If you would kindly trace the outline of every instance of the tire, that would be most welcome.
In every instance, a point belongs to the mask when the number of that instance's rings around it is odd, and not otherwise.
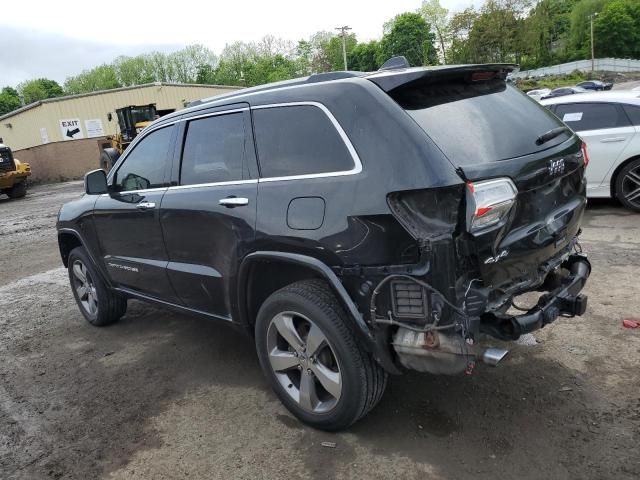
[[[627,208],[640,213],[640,159],[635,159],[624,166],[617,175],[615,181],[615,191],[617,199]]]
[[[120,155],[118,151],[114,148],[105,148],[102,152],[100,156],[100,168],[101,168],[108,172],[113,166],[117,161]]]
[[[84,247],[76,247],[70,253],[68,259],[68,273],[71,286],[74,297],[82,314],[89,323],[95,326],[105,326],[115,323],[125,314],[127,307],[127,299],[114,292],[105,284],[88,255]]]
[[[330,431],[345,429],[364,416],[379,402],[386,387],[387,374],[364,349],[351,327],[349,319],[335,296],[324,281],[306,280],[292,284],[273,293],[262,305],[257,316],[255,341],[261,367],[273,390],[288,410],[301,421],[315,428]],[[293,342],[286,340],[282,332]],[[314,394],[305,395],[306,391]]]
[[[26,181],[21,182],[16,184],[11,188],[6,190],[7,195],[12,199],[25,197],[27,192],[27,188]]]

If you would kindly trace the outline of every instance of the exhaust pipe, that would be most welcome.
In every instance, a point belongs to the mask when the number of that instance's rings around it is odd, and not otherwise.
[[[485,364],[493,366],[497,366],[504,358],[509,352],[508,350],[496,348],[487,348],[482,354],[482,360]]]

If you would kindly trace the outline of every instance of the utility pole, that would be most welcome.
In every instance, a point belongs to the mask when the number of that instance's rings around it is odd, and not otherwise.
[[[594,17],[595,17],[599,14],[596,12],[588,16],[590,20],[590,28],[591,50],[591,63],[592,69],[591,67],[592,74],[595,70],[595,64],[594,43],[594,36],[593,23]]]
[[[346,36],[348,31],[353,29],[347,26],[343,26],[341,27],[336,27],[335,29],[341,31],[340,35],[342,38],[344,69],[346,72],[348,69],[347,63],[346,46]]]

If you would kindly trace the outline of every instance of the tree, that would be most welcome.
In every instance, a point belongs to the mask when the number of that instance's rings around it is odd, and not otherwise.
[[[448,17],[449,11],[440,5],[440,0],[423,0],[420,12],[426,21],[435,31],[436,38],[440,46],[440,52],[443,63],[447,63],[445,44],[449,41],[449,30]]]
[[[367,43],[359,43],[352,49],[348,58],[348,62],[350,70],[363,71],[367,72],[370,71],[374,71],[378,69],[380,65],[378,59],[380,56],[380,42],[374,40]]]
[[[65,82],[64,87],[66,93],[71,94],[77,94],[109,89],[118,88],[122,86],[118,79],[116,70],[114,65],[104,64],[90,70],[86,70],[74,77],[68,77]]]
[[[451,18],[448,25],[448,29],[451,39],[448,56],[448,61],[452,63],[471,63],[473,55],[469,39],[469,35],[479,14],[471,7],[455,14]]]
[[[17,109],[21,107],[21,102],[20,97],[17,91],[14,88],[6,86],[8,87],[4,87],[0,93],[0,115],[4,115],[12,111]]]
[[[65,93],[62,88],[56,81],[44,78],[25,81],[18,85],[17,89],[23,99],[25,105],[41,100],[61,96]]]
[[[590,23],[589,16],[595,13],[599,13],[609,0],[579,0],[574,6],[571,12],[570,19],[569,45],[568,60],[590,58]]]
[[[594,22],[595,49],[598,56],[635,57],[640,55],[640,6],[636,0],[613,0],[605,6]]]
[[[147,54],[134,57],[121,56],[116,58],[113,65],[119,82],[122,86],[130,86],[143,84],[157,81],[152,62]]]
[[[202,65],[208,64],[215,67],[217,60],[217,56],[209,49],[202,45],[197,44],[195,45],[190,45],[169,55],[168,61],[172,68],[173,77],[171,81],[182,83],[195,83],[198,73]]]
[[[435,36],[431,31],[430,25],[426,22],[422,16],[416,13],[404,13],[395,17],[390,25],[390,30],[383,37],[380,43],[380,54],[378,59],[381,64],[389,58],[402,55],[406,57],[411,66],[433,65],[438,63],[437,55],[434,45]]]

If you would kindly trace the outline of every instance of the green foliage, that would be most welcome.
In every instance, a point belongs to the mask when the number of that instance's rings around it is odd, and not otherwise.
[[[203,76],[203,69],[215,67],[217,58],[212,51],[201,45],[191,45],[170,54],[155,52],[134,57],[122,56],[116,58],[111,64],[104,64],[69,78],[65,81],[65,91],[69,94],[76,94],[155,82],[170,82],[193,83],[198,81],[198,75]]]
[[[446,64],[447,52],[446,45],[449,40],[450,34],[448,19],[449,11],[440,5],[440,0],[423,0],[420,12],[423,17],[433,30],[436,36],[436,39],[440,49],[441,58]]]
[[[374,71],[378,69],[380,65],[378,58],[380,57],[380,42],[374,40],[367,43],[359,43],[352,49],[348,57],[348,63],[351,70],[368,72],[369,71]]]
[[[104,64],[90,70],[86,70],[74,77],[70,77],[65,81],[64,86],[65,92],[69,94],[77,94],[116,88],[123,86],[118,79],[116,68],[113,64]]]
[[[589,16],[600,12],[606,3],[612,0],[579,0],[573,7],[570,16],[570,24],[568,48],[567,54],[568,60],[584,59],[590,57],[590,23]]]
[[[3,115],[17,109],[21,107],[21,101],[18,92],[14,88],[10,87],[4,87],[0,93],[0,115]]]
[[[589,79],[598,79],[598,76],[593,76],[580,71],[575,71],[570,74],[552,77],[529,79],[522,79],[517,81],[517,86],[524,91],[541,88],[548,88],[552,89],[576,85],[576,84]]]
[[[411,66],[433,65],[438,63],[437,54],[434,46],[435,36],[430,30],[430,26],[420,14],[414,13],[404,13],[395,17],[391,23],[389,32],[384,35],[380,43],[380,49],[377,62],[382,63],[389,58],[402,55],[406,57]]]
[[[29,104],[41,100],[61,96],[64,94],[62,87],[56,82],[52,80],[44,78],[37,79],[26,81],[18,85],[17,89],[25,104]]]
[[[599,40],[594,46],[598,56],[640,57],[640,2],[636,0],[614,0],[604,6],[604,7],[594,22],[594,35]]]
[[[420,10],[400,14],[384,23],[382,39],[359,44],[355,34],[345,36],[348,65],[349,70],[373,71],[392,56],[404,55],[412,66],[425,65],[494,62],[520,63],[522,69],[535,68],[573,60],[590,58],[590,16],[594,14],[595,56],[640,57],[640,0],[486,0],[479,9],[472,7],[451,14],[438,0],[422,0]],[[226,45],[219,57],[203,45],[191,45],[170,54],[155,52],[134,57],[120,56],[111,63],[102,65],[67,78],[64,85],[64,94],[75,94],[154,82],[173,82],[251,86],[318,73],[344,69],[342,37],[332,32],[320,31],[294,44],[270,35],[257,42],[236,42]],[[0,95],[0,113],[10,111],[26,103],[63,94],[59,85],[51,80],[37,79],[19,85],[20,96],[12,89],[5,88]],[[569,77],[554,80],[544,79],[535,84],[552,87],[572,82]]]

